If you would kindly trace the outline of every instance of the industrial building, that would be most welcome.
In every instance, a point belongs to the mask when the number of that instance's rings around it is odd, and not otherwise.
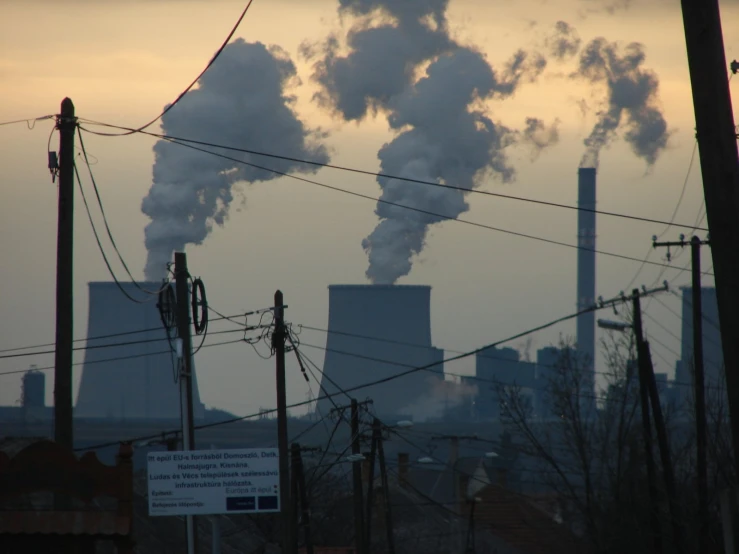
[[[404,417],[412,405],[430,394],[432,380],[443,379],[443,351],[433,347],[431,339],[430,308],[431,288],[427,286],[405,285],[330,285],[329,290],[329,319],[326,352],[323,368],[322,393],[334,396],[319,400],[318,409],[324,414],[333,407],[332,401],[345,404],[348,398],[340,392],[344,389],[356,398],[372,398],[375,412],[381,417]],[[419,367],[423,368],[399,378],[351,392],[354,388]]]
[[[155,419],[179,420],[180,416],[180,388],[176,381],[177,359],[163,326],[157,305],[157,296],[144,294],[139,288],[157,292],[162,283],[139,283],[90,282],[89,289],[88,339],[75,413],[76,418],[98,418],[122,420]],[[204,411],[198,392],[197,377],[193,367],[194,418],[202,419]],[[132,302],[121,292],[120,287],[134,298],[142,298],[143,303]]]
[[[716,291],[715,287],[701,287],[702,316],[703,314],[702,326],[704,373],[706,396],[708,402],[715,401],[726,401],[717,395],[725,389],[725,383],[722,344],[720,331]],[[692,409],[693,397],[692,385],[693,381],[694,356],[693,351],[693,320],[692,287],[682,287],[682,310],[680,359],[676,362],[675,377],[671,396],[677,407]]]

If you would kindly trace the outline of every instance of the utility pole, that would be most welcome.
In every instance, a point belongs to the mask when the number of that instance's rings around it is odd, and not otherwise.
[[[710,241],[703,241],[694,235],[690,241],[692,269],[692,316],[693,338],[693,367],[694,403],[696,423],[697,479],[699,514],[699,538],[698,547],[700,552],[706,552],[708,548],[709,515],[708,498],[707,443],[707,423],[705,397],[705,381],[703,347],[701,266],[700,253],[701,246],[710,244]],[[684,236],[680,236],[680,242],[654,242],[654,247],[683,247],[687,245]]]
[[[57,125],[60,135],[58,201],[57,263],[56,272],[56,317],[54,391],[54,419],[55,441],[72,451],[73,447],[72,363],[73,345],[73,283],[74,193],[74,139],[77,123],[74,104],[68,97],[61,102],[61,113],[57,120]]]
[[[653,455],[652,442],[651,419],[649,413],[649,403],[648,380],[645,369],[643,342],[643,331],[639,292],[637,288],[632,298],[633,308],[633,328],[636,339],[641,414],[642,418],[642,426],[650,503],[650,523],[652,534],[653,550],[655,554],[661,554],[663,550],[659,508],[659,495],[657,485],[656,467]]]
[[[681,0],[688,61],[690,74],[707,218],[710,235],[727,388],[734,455],[735,473],[739,475],[739,343],[736,339],[739,335],[739,215],[739,177],[737,141],[728,77],[718,0]]]
[[[364,549],[364,513],[363,492],[361,470],[361,461],[352,461],[353,479],[354,519],[355,527],[355,542],[356,554],[368,554]],[[359,411],[359,406],[356,399],[351,399],[351,446],[353,455],[360,455]]]
[[[179,375],[181,399],[183,449],[187,451],[195,449],[193,407],[192,368],[192,350],[190,328],[190,296],[188,288],[189,274],[185,252],[175,252],[175,286],[178,339]],[[186,519],[188,554],[197,554],[197,527],[194,515],[187,515]]]
[[[304,534],[306,550],[306,554],[314,554],[310,524],[310,510],[308,500],[305,477],[300,445],[294,443],[293,448],[293,474],[295,479],[297,495],[296,496],[300,504],[300,510],[295,513],[299,515],[301,525],[304,530]],[[296,530],[296,540],[298,535]]]
[[[393,523],[391,509],[391,501],[390,494],[384,449],[382,433],[380,433],[378,438],[377,447],[381,480],[381,485],[383,493],[383,504],[385,519],[385,525],[387,536],[387,548],[388,554],[395,554],[395,549]],[[380,424],[379,419],[375,423],[378,427]]]
[[[654,420],[662,465],[663,477],[671,519],[675,551],[679,553],[684,551],[681,522],[676,497],[675,483],[667,434],[651,358],[649,343],[644,339],[639,288],[632,291],[633,303],[634,331],[636,336],[638,361],[640,376],[640,392],[643,403],[645,399],[643,387],[645,383],[648,396],[647,403],[651,402],[652,413]],[[651,449],[648,443],[645,448]]]
[[[377,444],[381,437],[382,430],[380,421],[375,417],[372,426],[372,433],[370,451],[368,463],[368,473],[367,480],[368,484],[367,491],[365,517],[366,515],[365,526],[365,539],[364,550],[365,554],[370,554],[371,550],[372,536],[372,522],[374,495],[374,481],[375,477],[374,473],[375,461],[377,453]]]
[[[283,546],[283,552],[287,552],[293,543],[293,539],[290,535],[291,526],[290,521],[290,487],[288,449],[287,407],[286,394],[285,355],[286,331],[284,317],[284,301],[282,291],[276,290],[274,297],[274,329],[272,337],[272,348],[275,354],[276,366],[277,410],[277,425],[279,462],[280,510],[282,518]]]

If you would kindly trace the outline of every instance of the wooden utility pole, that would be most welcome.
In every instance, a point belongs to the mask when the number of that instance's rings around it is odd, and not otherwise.
[[[639,292],[636,288],[632,297],[633,309],[633,328],[636,340],[641,414],[642,418],[642,428],[650,504],[650,522],[653,552],[657,554],[661,554],[663,550],[662,535],[659,511],[659,498],[655,460],[653,455],[652,442],[651,419],[649,413],[649,399],[648,380],[644,358],[645,353],[642,346],[643,340],[643,330]]]
[[[355,546],[357,554],[368,554],[364,549],[364,510],[363,493],[361,469],[362,465],[360,460],[352,462],[353,478],[354,524],[355,522]],[[351,441],[352,455],[360,455],[359,409],[359,405],[356,399],[351,399]]]
[[[61,112],[56,123],[60,135],[58,202],[57,262],[56,273],[56,317],[54,391],[54,423],[55,441],[71,450],[73,449],[72,359],[73,351],[73,242],[74,226],[73,222],[74,204],[74,139],[77,123],[74,104],[68,97],[61,102]]]
[[[287,552],[294,540],[290,535],[290,514],[291,510],[290,499],[290,489],[287,415],[285,357],[286,332],[284,318],[284,301],[282,292],[278,289],[274,296],[274,328],[272,338],[272,347],[275,354],[276,366],[277,412],[277,424],[279,463],[280,510],[282,517],[283,551]]]
[[[178,340],[177,352],[179,359],[179,376],[181,399],[183,449],[187,451],[195,449],[193,404],[192,369],[192,350],[190,326],[191,322],[190,317],[191,305],[188,284],[190,276],[188,271],[186,254],[182,252],[175,252],[175,285]],[[188,554],[195,554],[197,550],[197,526],[194,515],[187,515],[186,519]]]
[[[374,495],[374,482],[375,478],[374,471],[377,452],[377,444],[381,439],[382,430],[380,421],[375,417],[372,426],[372,430],[371,443],[368,464],[367,491],[365,517],[365,539],[364,550],[365,554],[371,553],[372,535],[372,523]]]
[[[300,504],[300,509],[299,513],[301,526],[304,531],[304,537],[306,554],[314,554],[311,530],[311,521],[306,484],[304,468],[302,460],[301,447],[297,445],[293,470],[295,474],[296,483],[298,492],[298,497]]]
[[[387,548],[388,554],[395,554],[395,549],[393,523],[391,509],[391,500],[388,479],[382,434],[380,432],[377,444],[377,451],[379,463],[385,520],[385,527],[387,535]]]
[[[739,343],[736,339],[739,335],[739,224],[739,177],[737,141],[728,77],[718,0],[681,0],[688,61],[692,91],[707,218],[710,235],[728,397],[734,455],[735,473],[739,475]]]
[[[694,235],[690,240],[692,273],[692,305],[694,405],[696,422],[696,457],[699,527],[698,546],[699,552],[706,552],[709,547],[709,523],[707,449],[707,422],[705,398],[705,380],[703,346],[703,324],[701,270],[700,250],[702,245],[709,245],[710,241],[703,241]],[[688,244],[682,235],[681,240],[677,242],[654,242],[654,247],[683,247]]]
[[[640,392],[643,403],[644,397],[643,385],[646,384],[648,398],[647,402],[651,404],[651,410],[654,421],[662,466],[662,471],[671,519],[671,524],[674,541],[674,552],[682,553],[684,549],[682,527],[683,523],[680,518],[680,511],[677,503],[675,482],[666,428],[662,412],[660,399],[652,364],[649,343],[644,339],[639,288],[632,291],[633,305],[634,330],[636,337],[638,361],[640,377]],[[648,443],[645,448],[652,449]]]

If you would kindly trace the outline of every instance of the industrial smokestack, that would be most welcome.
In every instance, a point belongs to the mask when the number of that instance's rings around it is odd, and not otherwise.
[[[128,300],[113,282],[90,282],[89,290],[88,342],[75,412],[77,418],[150,419],[180,419],[180,388],[175,382],[176,355],[171,351],[160,317],[154,296],[150,302],[138,304]],[[194,416],[202,419],[204,410],[199,398],[196,375],[193,375]],[[132,283],[121,283],[121,287],[133,297],[142,297],[141,291]],[[161,283],[149,282],[139,284],[143,288],[154,291],[161,287]]]
[[[595,255],[596,233],[596,169],[591,167],[580,167],[578,173],[578,248],[577,289],[577,307],[578,311],[591,307],[595,304],[595,298],[596,260]],[[590,372],[594,370],[595,348],[595,312],[589,312],[578,316],[577,321],[577,347],[580,354],[580,358]]]
[[[322,389],[331,394],[353,387],[404,372],[411,368],[436,364],[427,370],[421,370],[385,383],[357,390],[348,394],[357,398],[373,398],[375,411],[381,416],[402,416],[407,408],[424,396],[431,394],[430,384],[436,378],[443,377],[443,351],[433,347],[431,341],[430,310],[430,287],[410,285],[331,285],[329,289],[329,318],[327,346],[323,369]],[[332,407],[330,399],[321,399],[318,406],[323,414]],[[336,403],[347,403],[344,395],[333,398]],[[379,358],[385,362],[373,361]]]

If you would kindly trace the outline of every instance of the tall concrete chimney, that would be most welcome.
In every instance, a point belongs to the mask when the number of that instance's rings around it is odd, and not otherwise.
[[[596,168],[581,168],[578,172],[578,207],[582,209],[578,210],[578,247],[577,290],[577,307],[578,311],[594,305],[596,296],[596,259],[595,255],[596,241],[596,215],[594,211],[596,207]],[[595,312],[590,312],[577,317],[577,346],[581,360],[586,360],[590,371],[594,371],[595,351]],[[594,390],[594,372],[591,375],[592,385]]]
[[[157,298],[152,296],[149,302],[137,304],[127,299],[114,282],[90,282],[89,290],[88,346],[130,343],[126,345],[86,349],[75,414],[76,418],[151,419],[180,419],[180,386],[174,382],[174,371],[177,361],[170,349],[157,306]],[[199,398],[196,375],[193,375],[194,416],[201,419],[205,412]],[[136,299],[144,296],[133,283],[121,283],[122,288]],[[141,283],[142,288],[157,290],[161,283]],[[119,335],[101,339],[93,337]]]
[[[323,370],[322,388],[329,394],[338,392],[335,382],[342,390],[401,373],[413,367],[437,364],[432,367],[382,384],[360,389],[349,394],[357,399],[373,398],[375,412],[380,416],[406,416],[405,409],[432,391],[428,383],[435,375],[443,379],[443,351],[433,347],[431,343],[430,308],[430,287],[410,285],[330,285],[329,290],[329,318],[327,344]],[[323,414],[333,406],[329,399],[321,399],[318,406]],[[347,398],[342,394],[332,398],[339,404],[347,404]],[[373,361],[369,358],[385,360],[391,363]]]

